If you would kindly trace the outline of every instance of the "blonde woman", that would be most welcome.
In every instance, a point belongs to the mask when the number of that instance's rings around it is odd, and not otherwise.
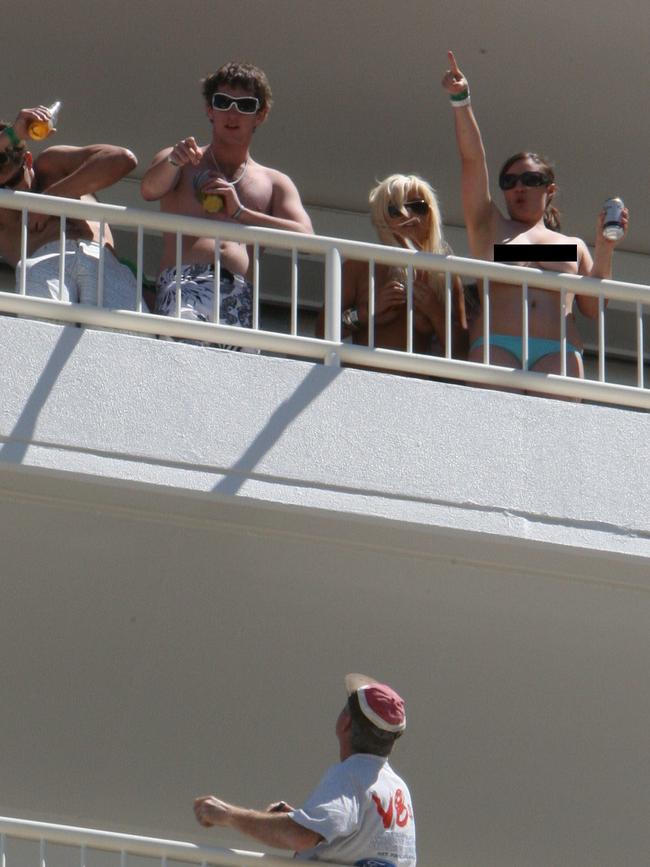
[[[446,254],[451,251],[443,237],[440,211],[434,190],[428,182],[415,175],[394,174],[386,178],[371,190],[369,197],[371,218],[382,243],[418,251]],[[375,268],[374,329],[374,346],[404,351],[407,346],[407,302],[406,269],[392,267],[378,263]],[[414,273],[413,286],[414,323],[413,350],[418,353],[431,353],[433,338],[444,354],[445,346],[445,275],[417,269]],[[349,260],[343,266],[342,311],[343,336],[351,335],[354,343],[368,345],[369,311],[369,271],[367,262]],[[466,357],[467,331],[462,285],[459,278],[454,278],[452,284],[452,352],[455,357]]]

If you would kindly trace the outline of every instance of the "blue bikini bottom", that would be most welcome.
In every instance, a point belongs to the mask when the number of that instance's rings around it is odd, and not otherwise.
[[[557,354],[561,352],[561,342],[557,340],[528,337],[528,364],[531,368],[543,357],[550,354]],[[490,335],[489,345],[499,347],[509,352],[522,364],[522,340],[520,336],[495,333]],[[473,341],[470,347],[470,352],[474,349],[484,346],[484,337],[479,337]],[[567,340],[566,345],[567,353],[576,352],[579,356],[583,353]]]

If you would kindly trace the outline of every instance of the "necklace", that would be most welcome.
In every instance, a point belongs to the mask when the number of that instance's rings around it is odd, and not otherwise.
[[[249,159],[247,156],[239,176],[228,181],[231,186],[236,186],[244,177],[247,171]],[[209,148],[209,152],[216,169],[225,179],[226,174],[217,161],[215,157],[211,145]]]

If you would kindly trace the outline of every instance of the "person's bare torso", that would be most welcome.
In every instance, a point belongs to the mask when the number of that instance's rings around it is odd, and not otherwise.
[[[471,254],[477,257],[491,262],[494,258],[494,244],[513,244],[522,245],[543,244],[548,245],[577,244],[578,238],[563,235],[538,225],[521,232],[522,224],[501,217],[496,225],[492,241],[475,244]],[[522,334],[522,290],[520,285],[503,283],[495,281],[490,283],[490,332],[495,333],[518,335]],[[528,286],[529,336],[558,340],[560,335],[561,321],[561,293]],[[520,261],[507,264],[541,269],[560,273],[577,274],[579,266],[577,261],[564,262],[531,260],[525,258]],[[567,293],[566,300],[567,307],[566,328],[567,340],[580,348],[582,343],[572,312],[574,293]],[[470,343],[483,334],[483,307],[470,323]]]
[[[7,209],[0,209],[0,254],[12,267],[16,267],[21,257],[22,211]],[[44,245],[60,239],[61,225],[59,217],[50,216],[38,231],[32,229],[28,230],[27,247],[27,256],[31,255]],[[99,224],[81,220],[66,219],[65,228],[66,238],[70,240],[99,240]],[[111,244],[113,239],[107,226],[104,236],[105,242]],[[95,201],[94,196],[81,197],[90,201]]]
[[[407,304],[397,310],[396,318],[385,324],[376,324],[374,330],[374,345],[379,348],[399,350],[407,350],[407,331],[408,327]],[[375,268],[375,286],[379,287],[390,280],[397,279],[406,284],[406,276],[395,273],[406,269],[396,269],[378,263]],[[413,328],[413,352],[427,354],[431,349],[432,333],[426,334]],[[368,267],[366,263],[356,263],[359,269],[357,280],[357,299],[361,293],[365,302],[368,298],[369,282]],[[369,330],[368,325],[362,325],[358,331],[353,333],[353,342],[362,345],[369,345]],[[441,314],[444,323],[444,307]]]
[[[225,212],[211,213],[205,211],[196,191],[194,179],[206,171],[216,173],[216,167],[207,147],[202,159],[196,166],[189,164],[181,169],[180,178],[176,187],[161,199],[161,211],[208,219],[218,222],[230,221]],[[245,173],[235,187],[239,199],[243,206],[265,213],[271,213],[273,192],[272,171],[249,159]],[[188,236],[184,235],[182,243],[182,264],[213,263],[215,256],[215,242],[214,238]],[[221,240],[220,245],[222,266],[235,273],[245,275],[249,266],[249,257],[245,244]],[[176,265],[176,235],[164,234],[161,270]]]

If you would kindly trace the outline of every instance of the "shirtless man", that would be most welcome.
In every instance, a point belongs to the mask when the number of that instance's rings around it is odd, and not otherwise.
[[[254,132],[267,118],[272,102],[271,90],[265,74],[255,66],[229,62],[204,80],[202,90],[211,127],[211,141],[202,147],[192,135],[156,154],[140,185],[145,200],[160,200],[162,211],[231,222],[308,233],[313,231],[311,222],[303,207],[296,187],[288,176],[255,162],[249,154]],[[215,242],[214,238],[183,236],[181,287],[181,317],[211,322],[213,313]],[[252,326],[252,288],[245,278],[250,263],[246,245],[230,241],[220,241],[220,319],[222,323],[248,327]],[[176,300],[176,264],[175,235],[165,235],[156,302],[156,313],[174,316]]]
[[[83,147],[57,146],[47,148],[35,160],[24,144],[31,122],[49,120],[49,109],[42,107],[21,109],[12,125],[0,122],[0,188],[43,193],[48,195],[94,200],[93,193],[115,183],[136,167],[138,161],[130,150],[112,145],[100,144]],[[57,300],[96,304],[99,257],[99,224],[82,220],[66,219],[65,273],[64,285],[59,286],[60,246],[60,218],[30,212],[25,266],[27,294]],[[134,309],[136,298],[135,280],[129,269],[119,263],[112,253],[112,236],[107,226],[104,235],[104,284],[103,305],[107,307]],[[16,269],[17,288],[20,282],[21,230],[21,212],[3,207],[0,211],[0,255]]]
[[[613,253],[616,243],[603,237],[603,214],[599,218],[596,236],[594,261],[583,239],[563,235],[559,231],[559,214],[551,203],[557,189],[552,168],[538,154],[520,153],[508,160],[501,169],[499,182],[505,196],[508,218],[504,218],[491,199],[485,153],[479,129],[470,104],[468,82],[456,63],[453,53],[448,52],[450,68],[443,77],[442,86],[449,93],[454,112],[456,135],[462,166],[462,197],[465,219],[472,256],[484,260],[493,260],[495,243],[559,245],[571,244],[577,247],[577,261],[526,261],[517,264],[565,273],[601,278],[611,278]],[[558,292],[529,287],[529,320],[528,365],[531,370],[553,373],[561,372],[560,320],[562,295]],[[522,304],[521,289],[515,285],[495,282],[491,286],[490,323],[490,363],[517,368],[522,368]],[[583,377],[582,342],[572,312],[573,300],[584,315],[593,318],[598,315],[598,298],[567,293],[566,327],[567,349],[567,375]],[[470,322],[470,361],[483,361],[483,311]],[[622,221],[626,230],[628,215],[624,210]]]

